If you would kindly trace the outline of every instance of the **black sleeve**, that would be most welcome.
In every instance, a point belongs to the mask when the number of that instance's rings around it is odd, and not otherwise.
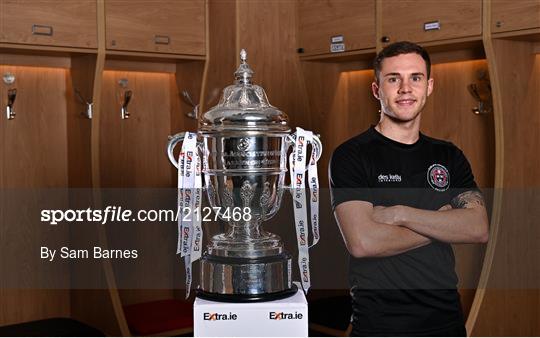
[[[336,149],[332,155],[329,165],[329,177],[331,200],[333,209],[341,203],[352,200],[358,200],[372,202],[372,194],[368,184],[368,178],[365,167],[360,159],[351,148],[342,145]]]
[[[471,167],[467,159],[463,153],[459,148],[455,147],[454,153],[452,161],[453,174],[451,178],[451,199],[466,191],[474,190],[480,192],[476,183],[474,177]]]

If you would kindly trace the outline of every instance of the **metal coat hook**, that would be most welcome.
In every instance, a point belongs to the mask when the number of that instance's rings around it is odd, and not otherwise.
[[[198,119],[199,117],[199,112],[200,106],[199,104],[195,104],[192,99],[191,96],[187,90],[183,90],[182,93],[182,98],[185,103],[189,105],[193,108],[193,110],[184,114],[187,116],[194,119]],[[220,92],[219,88],[214,88],[209,95],[209,99],[204,103],[207,105],[211,105],[219,96]]]
[[[16,97],[17,93],[17,89],[13,88],[8,90],[8,102],[6,108],[6,118],[9,120],[14,119],[16,114],[14,110],[13,111],[13,107]]]
[[[478,103],[477,107],[472,108],[472,112],[477,115],[488,114],[492,112],[491,91],[490,90],[486,92],[486,88],[483,88],[476,84],[468,84],[467,88],[469,92]]]
[[[127,107],[132,97],[132,92],[131,90],[127,90],[123,93],[122,97],[123,96],[121,111],[121,118],[124,119],[128,119],[130,115],[130,114],[127,109]]]
[[[182,93],[182,97],[184,102],[191,106],[193,109],[193,110],[185,114],[189,117],[194,119],[198,119],[199,104],[195,104],[192,99],[190,95],[187,91],[188,90],[183,90]]]
[[[477,115],[482,115],[491,113],[493,111],[492,100],[492,93],[489,78],[487,71],[483,70],[478,70],[477,75],[478,83],[469,84],[467,88],[469,92],[478,103],[478,106],[473,108],[472,112]]]
[[[13,88],[9,88],[11,89],[8,89],[8,102],[6,108],[6,118],[9,120],[14,119],[16,114],[13,109],[13,107],[16,97],[17,93],[17,89]],[[10,86],[11,85],[15,82],[15,75],[9,72],[7,72],[3,74],[3,81],[6,85]]]
[[[82,95],[79,90],[75,89],[74,91],[79,102],[84,105],[86,106],[86,110],[83,112],[80,113],[84,115],[89,119],[92,119],[93,113],[93,103],[86,100],[82,97]]]
[[[121,78],[118,82],[119,86],[123,89],[124,89],[122,93],[120,94],[121,108],[121,118],[124,119],[128,119],[130,115],[130,114],[127,109],[127,107],[132,97],[132,90],[128,90],[128,79],[126,78]]]

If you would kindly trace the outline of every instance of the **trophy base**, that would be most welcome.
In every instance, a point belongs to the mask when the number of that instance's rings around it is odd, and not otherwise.
[[[274,300],[288,297],[296,292],[297,288],[291,283],[291,256],[285,252],[278,255],[255,258],[223,257],[206,254],[202,257],[201,262],[200,278],[201,284],[198,290],[198,295],[202,298],[218,301],[233,302],[256,302]]]
[[[199,288],[196,291],[197,297],[202,299],[214,301],[219,302],[238,303],[261,302],[272,301],[287,298],[295,294],[298,290],[297,286],[293,284],[291,288],[283,291],[273,293],[261,294],[257,295],[227,294],[223,294],[206,292]]]

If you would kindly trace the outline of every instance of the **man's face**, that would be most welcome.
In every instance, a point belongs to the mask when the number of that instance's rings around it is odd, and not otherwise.
[[[433,79],[427,79],[427,70],[425,62],[420,55],[413,53],[384,58],[379,77],[379,83],[372,83],[372,91],[374,96],[380,101],[382,112],[397,122],[407,122],[412,121],[418,118],[426,102],[427,97],[430,95],[433,89]]]

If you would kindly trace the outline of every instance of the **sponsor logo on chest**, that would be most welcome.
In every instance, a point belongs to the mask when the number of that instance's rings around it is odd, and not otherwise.
[[[401,175],[397,174],[379,174],[378,177],[378,182],[381,183],[400,182],[402,182],[402,178]]]

